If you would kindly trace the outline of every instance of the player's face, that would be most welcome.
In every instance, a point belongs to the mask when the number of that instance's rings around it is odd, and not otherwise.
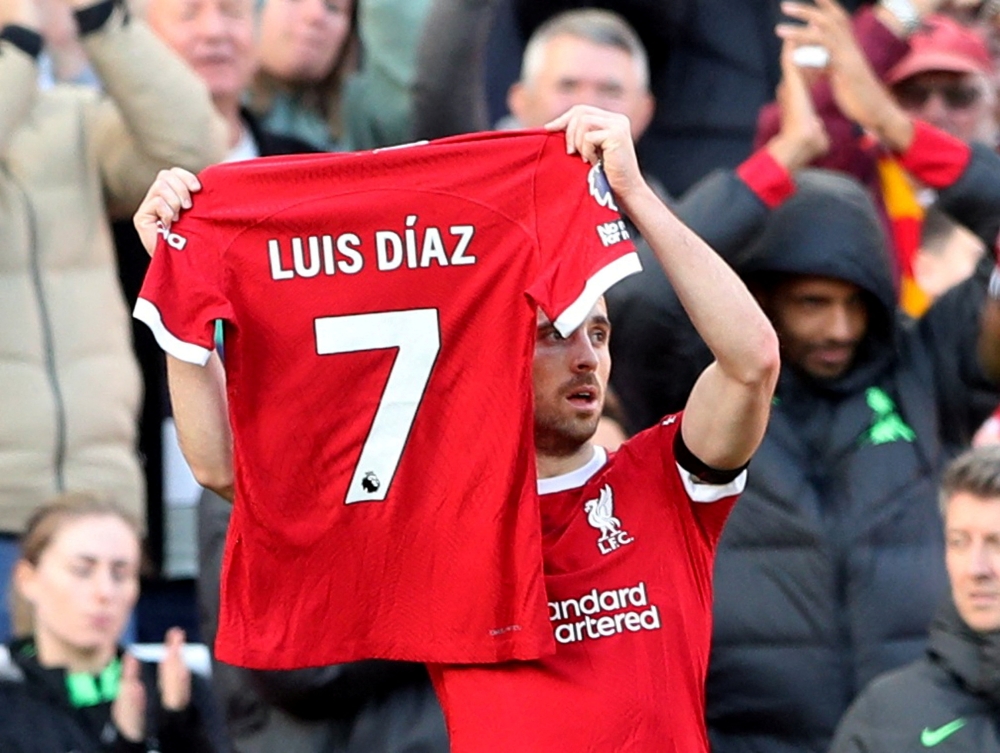
[[[540,66],[529,78],[513,86],[508,101],[512,112],[523,127],[540,127],[577,104],[586,104],[629,116],[632,125],[633,137],[637,139],[645,129],[652,112],[652,98],[644,85],[636,61],[625,51],[616,47],[598,44],[569,35],[553,37],[542,49]]]
[[[784,358],[797,368],[816,379],[825,380],[837,378],[846,373],[853,364],[858,347],[867,331],[868,311],[862,290],[855,284],[831,278],[808,276],[796,276],[782,282],[768,294],[765,306],[778,334]]]
[[[954,601],[961,618],[974,630],[985,632],[1000,629],[1000,499],[979,497],[967,492],[958,492],[949,499],[945,512],[946,562]]]
[[[533,372],[536,447],[539,452],[555,455],[572,454],[594,435],[601,415],[611,366],[609,350],[610,325],[603,300],[596,304],[583,324],[567,337],[563,338],[541,310],[538,317]]]
[[[63,660],[68,660],[113,651],[138,597],[140,550],[138,536],[125,522],[113,515],[92,515],[64,523],[56,532],[34,566],[22,560],[17,567],[17,588],[32,606],[35,637]]]
[[[158,36],[190,65],[205,83],[216,102],[225,101],[235,105],[251,81],[255,68],[253,7],[252,0],[150,0],[147,11],[147,21]]]

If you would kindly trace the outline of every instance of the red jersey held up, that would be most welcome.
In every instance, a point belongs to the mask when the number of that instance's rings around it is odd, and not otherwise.
[[[210,358],[215,319],[225,320],[227,389],[234,440],[235,505],[225,551],[217,656],[227,663],[258,668],[294,668],[373,658],[465,663],[537,658],[554,648],[546,616],[533,442],[532,367],[536,303],[565,334],[578,327],[607,287],[640,267],[602,171],[566,154],[564,134],[524,131],[468,136],[366,153],[272,158],[212,167],[203,172],[194,205],[161,239],[134,311],[172,356],[198,364]]]
[[[609,458],[601,447],[586,466],[563,476],[539,481],[549,618],[557,646],[555,654],[539,660],[478,667],[432,666],[431,673],[446,716],[453,753],[549,753],[562,750],[577,753],[708,753],[704,697],[711,633],[713,556],[725,521],[745,483],[746,471],[728,485],[700,484],[678,465],[673,448],[681,417],[675,415],[631,439]]]

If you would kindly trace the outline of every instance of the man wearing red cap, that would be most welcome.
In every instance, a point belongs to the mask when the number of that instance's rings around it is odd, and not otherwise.
[[[985,42],[977,33],[944,16],[932,15],[925,19],[922,26],[910,39],[910,51],[888,74],[887,81],[900,105],[913,117],[923,120],[967,142],[977,141],[997,145],[998,129],[994,114],[995,93],[991,84],[993,65]]]

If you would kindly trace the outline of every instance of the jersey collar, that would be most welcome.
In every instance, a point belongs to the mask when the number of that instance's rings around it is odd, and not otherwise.
[[[594,445],[592,458],[584,465],[566,474],[538,480],[537,485],[538,495],[544,495],[564,491],[581,487],[601,469],[607,463],[607,453],[604,448]]]

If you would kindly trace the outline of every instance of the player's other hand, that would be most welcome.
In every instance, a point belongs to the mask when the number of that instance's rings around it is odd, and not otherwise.
[[[198,178],[192,173],[180,167],[174,167],[167,170],[161,170],[154,181],[133,218],[133,222],[144,247],[151,256],[155,251],[158,235],[169,229],[171,224],[179,218],[181,211],[192,207],[192,194],[202,188]]]
[[[632,137],[629,118],[622,114],[606,111],[589,105],[575,105],[562,115],[546,124],[546,129],[553,131],[565,130],[567,153],[579,155],[590,164],[603,163],[603,168],[612,189],[618,199],[626,202],[631,195],[647,186],[639,169]]]

